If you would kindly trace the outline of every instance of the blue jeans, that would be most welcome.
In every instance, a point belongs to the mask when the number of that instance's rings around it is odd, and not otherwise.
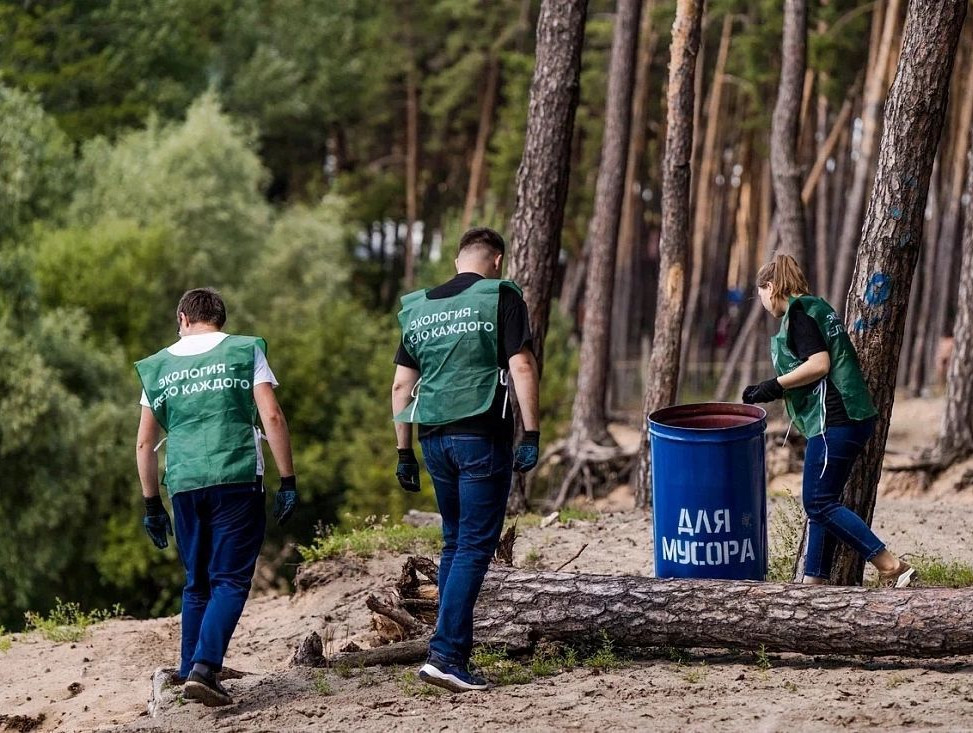
[[[194,663],[202,662],[219,671],[228,646],[248,596],[256,562],[263,539],[266,523],[262,482],[257,483],[216,486],[177,493],[172,497],[175,531],[180,557],[187,573],[182,600],[182,632],[180,676],[187,677]]]
[[[512,474],[512,449],[508,442],[475,435],[431,435],[420,440],[426,465],[433,480],[442,522],[444,543],[439,570],[439,611],[436,629],[430,642],[429,661],[466,667],[473,647],[473,610],[485,575],[501,535]]]
[[[856,421],[851,424],[827,428],[824,434],[810,438],[807,443],[803,477],[803,504],[810,524],[806,552],[805,575],[822,578],[829,578],[838,541],[842,541],[869,561],[886,546],[860,517],[841,503],[841,494],[856,460],[874,431],[875,417],[864,421]]]

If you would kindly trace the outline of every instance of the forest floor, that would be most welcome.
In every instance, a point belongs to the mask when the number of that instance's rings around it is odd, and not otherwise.
[[[14,635],[10,649],[0,652],[0,730],[130,731],[267,730],[586,730],[785,730],[973,728],[973,657],[925,660],[735,654],[699,650],[683,653],[669,651],[604,672],[580,666],[556,675],[460,696],[444,693],[419,683],[412,666],[365,669],[312,670],[287,666],[294,648],[312,630],[321,634],[331,652],[352,639],[365,644],[372,635],[366,596],[393,587],[404,557],[385,554],[368,559],[342,558],[319,563],[317,585],[293,595],[251,598],[227,656],[226,665],[249,674],[226,683],[238,703],[212,710],[194,703],[174,704],[155,719],[145,713],[154,668],[174,665],[178,651],[179,617],[144,621],[121,619],[97,624],[80,642],[55,644],[35,633]],[[547,528],[523,527],[515,548],[515,564],[554,569],[588,543],[588,547],[568,568],[573,571],[612,574],[648,574],[652,572],[650,518],[631,509],[631,492],[621,487],[591,512]],[[923,495],[881,496],[874,525],[895,552],[925,554],[973,565],[967,496],[935,487]],[[897,404],[889,445],[893,461],[932,440],[941,412],[940,400],[906,400]],[[787,512],[786,493],[800,490],[800,475],[790,474],[773,481],[771,533]]]

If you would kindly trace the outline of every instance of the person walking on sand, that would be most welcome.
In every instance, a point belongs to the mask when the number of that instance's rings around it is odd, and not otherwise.
[[[298,501],[287,422],[273,392],[278,383],[266,360],[267,343],[261,338],[223,333],[226,316],[224,301],[213,288],[188,290],[177,303],[178,342],[135,364],[143,388],[136,454],[145,507],[144,528],[158,549],[166,548],[174,527],[160,497],[157,457],[159,429],[167,431],[164,482],[172,504],[179,555],[187,575],[182,597],[180,678],[185,680],[184,696],[211,706],[231,704],[233,699],[219,681],[224,656],[247,599],[265,528],[262,434],[256,420],[258,415],[281,477],[274,504],[274,517],[283,525],[293,513]]]
[[[824,299],[809,294],[807,281],[796,261],[788,255],[778,254],[757,273],[758,293],[763,307],[782,322],[779,331],[771,340],[771,355],[777,377],[746,387],[742,399],[746,404],[764,403],[783,398],[791,421],[807,438],[803,478],[803,503],[809,525],[803,583],[824,584],[829,580],[838,540],[844,542],[877,568],[881,586],[896,588],[908,586],[915,578],[915,570],[891,552],[860,517],[841,503],[841,494],[855,462],[874,430],[877,414],[859,364],[857,354],[839,316]]]
[[[538,369],[533,353],[527,308],[516,283],[500,279],[505,248],[503,237],[489,228],[467,230],[459,242],[455,277],[440,286],[404,295],[398,317],[402,332],[392,390],[392,406],[398,450],[397,479],[406,491],[419,492],[419,465],[412,446],[412,424],[418,424],[419,438],[442,518],[443,546],[439,571],[439,612],[426,663],[419,670],[420,679],[456,692],[486,689],[486,681],[468,669],[473,643],[473,609],[487,569],[500,538],[513,471],[527,472],[537,464],[539,445],[538,402]],[[512,449],[514,425],[507,387],[508,375],[514,384],[525,431],[516,451]]]

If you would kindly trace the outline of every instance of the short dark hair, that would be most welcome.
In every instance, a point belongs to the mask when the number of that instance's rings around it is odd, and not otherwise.
[[[192,289],[184,293],[180,299],[177,308],[177,319],[180,312],[188,318],[190,323],[197,323],[202,322],[214,325],[218,328],[222,328],[226,321],[226,311],[225,304],[221,296],[215,289],[207,287]]]
[[[472,246],[479,246],[488,248],[501,255],[505,255],[505,243],[503,238],[499,233],[492,229],[485,227],[479,227],[470,229],[464,233],[459,242],[458,253]]]

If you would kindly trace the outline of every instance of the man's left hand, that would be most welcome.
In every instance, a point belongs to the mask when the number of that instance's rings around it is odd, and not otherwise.
[[[143,526],[155,546],[159,549],[164,549],[169,545],[167,536],[173,536],[173,531],[170,517],[163,504],[160,496],[156,495],[152,497],[144,497],[145,509],[145,515],[143,519]]]
[[[398,461],[395,475],[400,484],[403,489],[409,492],[415,493],[420,491],[420,485],[419,464],[413,448],[401,449],[398,450]]]
[[[539,431],[525,431],[523,438],[516,448],[514,456],[513,471],[520,473],[526,473],[535,467],[539,458]]]
[[[289,519],[298,505],[298,497],[296,489],[296,476],[289,476],[280,478],[280,486],[275,497],[273,515],[277,521],[279,526],[283,526]]]
[[[760,384],[748,386],[744,391],[742,397],[742,401],[746,404],[750,404],[771,402],[784,397],[784,389],[780,384],[776,378],[773,378],[760,383]]]

